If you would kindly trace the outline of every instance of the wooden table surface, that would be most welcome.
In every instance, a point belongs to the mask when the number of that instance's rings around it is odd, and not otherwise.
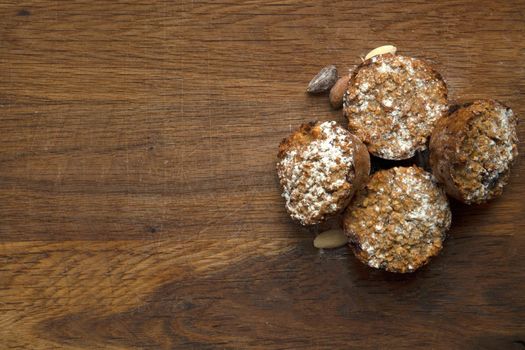
[[[440,349],[525,349],[525,164],[518,162],[503,196],[486,205],[469,207],[453,202],[453,225],[443,253],[417,273],[402,276],[374,271],[360,264],[346,248],[321,252],[312,247],[313,231],[293,224],[285,212],[274,169],[278,142],[303,121],[333,119],[343,122],[342,112],[331,110],[326,96],[311,97],[303,93],[308,82],[321,66],[334,63],[343,71],[355,65],[369,49],[389,42],[398,46],[400,53],[433,60],[448,82],[451,99],[497,98],[511,106],[518,115],[525,116],[525,3],[521,1],[248,1],[10,1],[0,4],[0,128],[0,349],[374,349],[417,348]],[[519,125],[520,139],[525,139],[525,126]]]

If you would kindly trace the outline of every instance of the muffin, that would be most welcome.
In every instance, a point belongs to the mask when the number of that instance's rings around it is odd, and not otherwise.
[[[448,202],[445,194],[437,185],[432,175],[420,168],[414,166],[410,167],[397,167],[379,171],[373,174],[365,187],[357,193],[344,214],[344,229],[349,239],[350,245],[357,258],[364,263],[372,267],[399,273],[412,272],[424,265],[434,256],[441,251],[445,237],[451,223],[451,214]]]
[[[368,152],[362,142],[334,121],[305,123],[296,131],[282,141],[279,147],[277,170],[280,183],[283,191],[282,195],[286,201],[286,208],[291,217],[303,225],[310,225],[320,223],[326,218],[337,214],[345,208],[355,191],[362,187],[368,178],[370,167],[370,161]]]
[[[400,160],[410,158],[414,155],[416,151],[426,149],[427,140],[431,133],[437,121],[445,115],[448,109],[447,104],[447,88],[442,76],[424,61],[414,58],[391,54],[385,54],[370,58],[357,67],[352,74],[344,99],[343,107],[350,131],[363,141],[368,148],[369,152],[378,157],[391,160]]]
[[[459,107],[450,116],[439,121],[431,137],[429,162],[433,172],[437,179],[445,185],[446,192],[451,196],[467,204],[476,204],[483,203],[500,195],[508,180],[511,166],[518,156],[517,146],[518,142],[516,131],[517,119],[511,109],[494,100],[479,100]]]

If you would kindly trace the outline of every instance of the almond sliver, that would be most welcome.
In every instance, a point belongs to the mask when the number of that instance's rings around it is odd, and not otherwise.
[[[365,60],[367,60],[375,56],[389,53],[394,54],[396,53],[397,49],[395,46],[391,45],[385,45],[376,48],[372,50],[365,56]]]
[[[325,231],[320,234],[315,238],[313,243],[315,248],[323,249],[327,249],[340,247],[344,245],[348,242],[348,238],[341,229],[330,229],[332,230]]]

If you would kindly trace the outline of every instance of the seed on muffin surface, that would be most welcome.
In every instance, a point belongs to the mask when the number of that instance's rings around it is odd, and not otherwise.
[[[507,184],[511,167],[518,155],[518,140],[516,130],[517,118],[511,109],[495,100],[478,100],[459,107],[450,116],[439,121],[432,135],[430,145],[430,156],[429,160],[434,174],[439,181],[443,183],[448,194],[453,197],[468,204],[480,204],[499,196],[503,191],[503,187]]]
[[[285,207],[292,218],[303,225],[310,225],[319,223],[329,217],[337,214],[345,208],[356,190],[362,187],[368,178],[370,170],[370,161],[368,152],[360,140],[334,121],[314,122],[305,124],[282,141],[279,147],[277,170],[283,196],[286,202]]]
[[[442,76],[427,63],[419,59],[389,53],[371,57],[365,61],[354,70],[344,97],[343,106],[345,115],[348,120],[349,130],[363,141],[368,148],[369,152],[378,157],[391,160],[399,160],[411,158],[416,151],[426,149],[427,141],[437,121],[445,115],[448,109],[447,100],[447,88]]]
[[[428,263],[430,259],[441,251],[445,237],[451,223],[451,214],[447,198],[442,190],[437,185],[434,178],[431,174],[415,166],[410,167],[397,167],[379,171],[373,174],[366,186],[355,195],[344,215],[344,229],[349,238],[350,246],[359,260],[372,267],[400,273],[412,272]]]

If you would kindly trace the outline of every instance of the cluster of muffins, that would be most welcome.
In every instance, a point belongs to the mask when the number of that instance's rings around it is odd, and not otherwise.
[[[343,212],[343,228],[350,246],[358,259],[371,267],[402,273],[415,271],[440,252],[451,222],[451,212],[446,194],[468,204],[484,203],[500,195],[509,178],[510,167],[517,157],[516,117],[510,108],[494,100],[480,100],[461,105],[450,106],[447,96],[447,86],[441,75],[428,63],[419,59],[388,53],[367,58],[350,74],[343,98],[343,112],[348,122],[348,129],[333,121],[306,123],[282,141],[279,147],[277,171],[289,215],[302,225],[316,225]],[[410,159],[428,148],[430,173],[418,166],[400,166],[378,170],[370,175],[371,163],[380,159],[398,161]]]

